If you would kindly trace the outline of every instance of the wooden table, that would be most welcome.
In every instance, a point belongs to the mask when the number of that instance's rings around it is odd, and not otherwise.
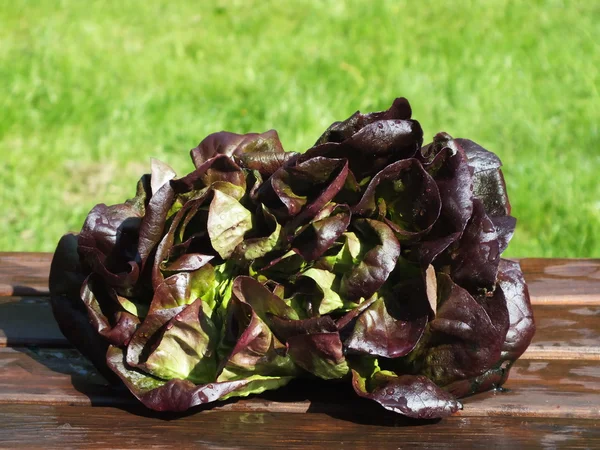
[[[144,409],[123,389],[111,386],[64,339],[53,319],[49,305],[47,281],[51,254],[31,253],[0,253],[0,448],[64,447],[147,448],[156,446],[201,447],[216,449],[247,447],[324,448],[412,448],[420,446],[511,448],[600,448],[600,260],[524,259],[521,263],[532,294],[537,331],[533,344],[513,368],[505,392],[487,392],[464,400],[464,409],[451,418],[435,422],[409,421],[354,396],[351,392],[330,385],[316,386],[317,394],[298,384],[264,396],[230,402],[184,415],[160,415]]]

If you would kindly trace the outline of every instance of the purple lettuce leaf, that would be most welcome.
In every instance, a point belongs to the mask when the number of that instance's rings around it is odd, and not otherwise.
[[[186,379],[198,383],[214,380],[217,366],[216,351],[217,330],[208,315],[211,311],[203,305],[202,300],[198,299],[190,304],[163,310],[156,310],[149,314],[131,339],[127,348],[126,360],[128,364],[156,377],[164,380],[177,379]]]
[[[251,213],[238,202],[245,192],[239,186],[226,182],[215,182],[211,187],[204,190],[197,196],[187,201],[171,218],[169,228],[158,245],[152,271],[153,284],[155,289],[164,279],[165,273],[182,270],[197,270],[209,261],[216,257],[220,260],[223,254],[232,253],[237,245],[242,242],[245,232],[251,228]]]
[[[346,158],[349,162],[349,167],[358,180],[377,173],[387,165],[396,161],[414,156],[421,146],[423,138],[423,132],[418,121],[410,120],[411,108],[406,98],[397,98],[389,110],[365,115],[358,112],[345,121],[333,123],[319,139],[316,144],[298,159],[303,160],[318,156],[325,156],[331,158]]]
[[[435,157],[430,163],[425,166],[427,171],[434,179],[438,187],[442,201],[442,206],[439,219],[443,221],[443,226],[452,231],[463,231],[473,211],[473,181],[471,171],[468,166],[466,156],[462,150],[453,144],[452,139]]]
[[[354,329],[353,325],[356,323],[356,319],[378,299],[377,293],[372,296],[372,297],[361,302],[356,306],[340,317],[335,321],[336,326],[342,337],[342,341],[345,342],[348,338]]]
[[[219,190],[214,190],[214,196],[211,202],[207,222],[207,230],[212,246],[224,260],[229,258],[232,254],[237,246],[243,242],[245,234],[252,229],[252,214],[237,200]]]
[[[323,134],[317,141],[316,145],[331,142],[340,143],[349,138],[365,126],[376,121],[385,120],[407,120],[411,118],[412,112],[409,102],[406,98],[401,97],[395,99],[392,105],[388,110],[366,114],[362,114],[358,111],[349,118],[341,122],[334,122]]]
[[[154,290],[165,280],[164,272],[168,271],[171,260],[176,261],[192,249],[192,253],[199,253],[205,256],[216,256],[216,252],[211,246],[206,227],[208,216],[205,212],[206,206],[212,194],[212,189],[207,189],[199,196],[186,202],[171,219],[168,229],[157,246],[152,272],[152,283]],[[193,221],[191,228],[195,226],[204,232],[186,234],[186,229]]]
[[[284,385],[291,381],[292,377],[264,377],[256,375],[248,378],[230,381],[214,382],[197,385],[188,380],[174,379],[167,381],[158,379],[133,368],[126,363],[124,352],[121,348],[110,346],[106,354],[106,359],[109,367],[122,381],[133,394],[147,407],[156,411],[171,411],[176,412],[185,411],[192,407],[206,404],[236,396],[244,396],[261,393],[268,389],[275,389]]]
[[[177,194],[185,194],[189,195],[210,187],[214,182],[227,182],[241,187],[245,187],[246,179],[246,175],[239,165],[226,155],[217,154],[200,165],[192,172],[181,178],[172,180],[170,183],[172,187]]]
[[[353,205],[357,204],[360,200],[363,194],[361,185],[358,182],[353,172],[349,170],[343,185],[340,190],[336,195],[333,200],[335,203],[340,204]]]
[[[482,202],[476,198],[473,203],[473,214],[457,246],[450,251],[451,267],[451,276],[454,281],[472,292],[493,292],[495,286],[500,258],[500,245],[494,224],[486,214]]]
[[[341,378],[349,372],[349,368],[343,353],[343,347],[338,330],[331,332],[323,332],[307,334],[300,334],[288,337],[287,342],[288,353],[295,364],[310,373],[322,379],[336,379]]]
[[[498,236],[499,248],[499,252],[502,253],[505,251],[508,245],[514,234],[515,229],[517,220],[512,216],[509,215],[505,216],[494,216],[490,217],[490,219],[494,225],[496,232]]]
[[[280,169],[264,183],[258,192],[258,199],[264,204],[274,211],[277,217],[285,220],[291,216],[297,215],[300,211],[307,203],[307,196],[295,192],[290,185],[289,175],[287,171]]]
[[[162,238],[166,220],[174,199],[174,192],[169,181],[175,177],[175,172],[167,165],[157,160],[153,160],[151,170],[151,185],[152,195],[146,207],[145,213],[140,224],[138,244],[138,254],[141,261],[140,271],[144,270],[148,258]]]
[[[498,282],[500,288],[504,293],[508,309],[510,325],[502,349],[501,357],[514,362],[517,359],[522,355],[529,345],[535,333],[535,325],[528,288],[519,265],[517,262],[501,259],[499,267]]]
[[[306,319],[290,319],[274,315],[270,319],[271,327],[273,331],[280,340],[285,343],[293,336],[315,334],[335,332],[338,331],[337,325],[329,315],[318,317],[314,317]]]
[[[347,140],[342,143],[345,151],[350,154],[355,153],[361,155],[357,161],[350,159],[352,172],[360,179],[376,170],[396,161],[414,156],[421,146],[423,132],[418,122],[411,120],[380,120],[364,127]],[[358,164],[361,162],[370,164],[365,166]]]
[[[145,318],[143,322],[135,331],[126,345],[126,360],[128,365],[148,372],[152,375],[152,369],[146,367],[145,361],[148,357],[158,345],[160,341],[162,333],[169,322],[180,313],[185,310],[187,305],[183,305],[166,309],[153,309]],[[161,378],[157,374],[156,378]]]
[[[413,157],[419,149],[423,140],[423,132],[418,122],[413,120],[382,120],[366,125],[349,138],[340,143],[329,142],[317,145],[308,150],[297,159],[303,161],[317,157],[338,158],[348,159],[349,169],[358,181],[377,173],[391,163],[404,159]]]
[[[497,155],[485,149],[471,140],[465,139],[455,139],[456,144],[460,146],[464,151],[468,159],[468,163],[473,171],[474,189],[474,195],[483,201],[486,213],[490,216],[501,216],[510,215],[511,207],[508,197],[504,178],[500,168],[502,164]]]
[[[505,300],[506,327],[507,331],[502,345],[500,357],[493,367],[481,375],[471,379],[457,381],[446,387],[451,392],[460,397],[497,388],[506,382],[512,365],[524,352],[529,345],[535,332],[535,325],[527,287],[518,263],[502,259],[500,263],[498,278],[499,282],[494,297],[500,292]],[[503,315],[496,313],[497,317]]]
[[[290,314],[276,314],[269,312],[269,322],[274,333],[287,347],[287,352],[295,364],[315,376],[325,379],[331,379],[340,378],[347,374],[349,369],[343,353],[343,347],[336,324],[330,316],[315,317],[306,319],[298,319]]]
[[[349,352],[388,358],[397,358],[406,355],[413,350],[421,338],[424,332],[430,317],[434,317],[436,312],[437,296],[437,284],[432,266],[427,270],[408,267],[403,261],[398,264],[397,269],[380,292],[379,298],[373,302],[369,308],[359,315],[352,332],[345,344]],[[392,282],[392,278],[410,276],[406,278]]]
[[[423,168],[419,161],[411,158],[396,162],[387,166],[374,176],[367,187],[360,202],[352,208],[353,213],[362,216],[374,216],[377,212],[401,240],[414,240],[429,232],[440,214],[441,202],[437,186],[433,179]]]
[[[182,255],[176,258],[171,262],[161,264],[161,271],[166,272],[195,271],[201,268],[214,258],[214,256],[197,253],[183,253]],[[183,244],[185,245],[176,250],[180,250],[186,247],[188,248],[193,243],[191,238]]]
[[[295,162],[299,154],[294,152],[258,152],[256,153],[246,153],[241,155],[236,158],[236,162],[242,167],[249,170],[255,170],[259,172],[262,177],[267,178],[276,172],[280,168],[289,166]]]
[[[220,353],[226,354],[219,367],[217,381],[226,381],[249,377],[253,375],[283,377],[295,375],[296,369],[286,350],[285,346],[276,338],[267,325],[254,310],[250,304],[240,300],[236,295],[232,295],[231,299],[228,304],[228,310],[224,340],[221,344]]]
[[[239,276],[234,279],[232,290],[232,297],[238,301],[249,304],[260,319],[269,324],[272,316],[288,319],[299,319],[296,311],[286,304],[283,300],[254,278],[247,276]]]
[[[497,287],[492,296],[480,296],[475,299],[486,311],[490,319],[500,336],[506,336],[510,323],[506,299],[501,288]],[[494,381],[497,377],[498,369],[501,364],[497,361],[492,367],[482,374],[471,378],[459,379],[443,387],[448,391],[458,397],[463,397],[479,391],[479,387]],[[485,390],[493,387],[489,386]]]
[[[279,374],[288,375],[293,370],[290,365],[291,361],[300,367],[317,376],[325,379],[338,378],[347,372],[347,367],[342,352],[342,348],[336,325],[329,315],[317,318],[298,320],[298,314],[285,303],[257,281],[249,277],[236,277],[233,289],[232,300],[246,302],[251,305],[254,312],[260,320],[268,325],[275,335],[272,339],[277,345],[283,343],[287,345],[286,351],[291,359],[284,359],[280,356],[274,360],[277,367],[276,371],[258,372],[267,375]],[[258,349],[252,348],[252,355],[267,354],[271,349],[267,348],[267,342],[260,341],[264,345]],[[238,340],[237,349],[244,341],[243,336]],[[258,336],[270,335],[264,329]],[[269,360],[270,367],[275,364]],[[284,349],[280,347],[279,354]],[[258,334],[254,331],[252,336]]]
[[[351,214],[349,208],[345,205],[335,205],[331,212],[325,217],[313,221],[303,228],[296,236],[292,244],[293,249],[307,261],[311,261],[319,259],[340,237],[346,230],[350,224]]]
[[[85,264],[95,273],[116,289],[119,294],[129,296],[133,295],[136,288],[144,289],[144,286],[136,286],[141,273],[145,270],[146,263],[153,253],[163,234],[166,219],[173,203],[174,193],[168,181],[174,176],[172,168],[153,159],[151,176],[142,178],[138,184],[137,195],[124,203],[111,206],[101,204],[93,208],[86,219],[78,240],[78,251]]]
[[[81,289],[81,298],[87,310],[90,323],[97,333],[107,340],[110,344],[120,346],[126,345],[140,323],[140,320],[135,311],[130,308],[125,308],[128,306],[135,308],[135,305],[124,298],[118,295],[115,289],[103,283],[99,277],[92,273],[84,282]]]
[[[433,177],[437,185],[441,200],[441,207],[439,218],[423,241],[412,247],[408,246],[411,251],[411,258],[420,262],[424,267],[432,263],[443,251],[460,238],[473,212],[473,181],[471,171],[467,163],[467,159],[462,149],[455,145],[450,137],[444,133],[439,133],[428,147],[432,147],[430,160],[425,164],[426,171]]]
[[[287,283],[294,280],[302,272],[307,268],[308,264],[295,250],[290,250],[282,255],[273,256],[269,255],[255,260],[250,269],[251,273],[256,274],[252,276],[264,277],[272,280],[278,283]]]
[[[294,285],[294,292],[291,298],[291,304],[302,316],[309,317],[324,315],[342,309],[347,305],[338,293],[340,279],[334,274],[326,270],[311,267],[297,276]]]
[[[391,229],[385,223],[370,219],[359,219],[353,221],[352,225],[361,239],[361,247],[368,247],[357,265],[348,272],[343,275],[341,282],[340,293],[346,300],[351,301],[370,298],[384,283],[394,268],[400,254],[400,245]]]
[[[348,172],[347,162],[342,159],[335,159],[319,157],[315,157],[277,171],[263,185],[259,192],[258,199],[272,210],[276,216],[282,220],[287,220],[293,217],[293,222],[286,227],[293,229],[306,223],[315,216],[333,199],[343,186]]]
[[[361,251],[361,243],[355,232],[345,231],[331,246],[321,257],[316,263],[314,267],[327,270],[338,275],[343,275],[351,270],[357,264]]]
[[[51,296],[64,296],[70,299],[77,299],[82,309],[84,309],[80,297],[81,288],[89,273],[82,265],[78,251],[78,235],[74,234],[65,234],[60,240],[55,251],[53,260],[51,264],[49,278],[49,287]]]
[[[259,209],[256,214],[252,214],[252,228],[245,234],[242,242],[236,246],[231,258],[241,265],[246,265],[250,264],[255,260],[264,256],[271,252],[276,250],[280,242],[282,229],[276,218],[264,205],[260,205]]]
[[[260,134],[256,133],[238,134],[224,131],[215,133],[208,136],[195,148],[189,152],[196,168],[218,155],[223,155],[229,158],[236,156],[239,157],[247,153],[256,153],[260,152],[273,153],[284,153],[283,149],[276,130],[270,130]]]
[[[78,252],[85,265],[111,285],[119,288],[122,293],[131,292],[139,276],[139,266],[137,260],[137,245],[141,220],[145,210],[125,204],[107,206],[103,204],[96,205],[90,212],[87,217],[78,239]]]
[[[429,323],[426,333],[419,343],[418,348],[408,356],[419,373],[426,376],[440,386],[446,386],[456,381],[476,377],[488,370],[499,359],[506,328],[501,317],[502,303],[499,309],[500,322],[494,324],[485,307],[481,305],[464,289],[459,286],[446,274],[439,273],[437,289],[438,295],[437,317]]]
[[[382,405],[384,408],[411,418],[420,419],[435,419],[449,416],[463,407],[450,393],[445,391],[425,376],[419,375],[396,375],[394,372],[376,370],[372,373],[361,373],[356,370],[352,370],[352,384],[355,391],[359,396],[373,400]]]
[[[405,310],[397,304],[395,310],[387,306],[384,298],[379,298],[365,311],[359,317],[350,338],[344,342],[346,346],[352,353],[363,354],[388,358],[394,358],[406,355],[413,349],[424,332],[428,317],[428,310],[423,310],[424,314],[414,314],[410,309]]]
[[[90,323],[87,309],[80,296],[81,287],[86,279],[86,270],[82,267],[77,250],[77,235],[67,234],[60,239],[51,264],[49,280],[50,300],[54,316],[62,333],[82,354],[88,358],[105,378],[112,383],[118,381],[117,377],[107,366],[105,355],[109,345],[108,341],[102,337]]]
[[[215,304],[215,292],[217,287],[217,283],[213,266],[208,263],[199,269],[193,271],[176,273],[164,279],[156,288],[149,309],[149,313],[160,310],[174,308],[181,306],[190,304],[199,298],[212,308]]]
[[[444,132],[438,132],[434,137],[432,142],[428,144],[422,146],[420,150],[416,156],[423,164],[427,165],[431,163],[437,156],[441,151],[448,147],[452,148],[454,154],[457,148],[456,144],[452,143],[453,139],[448,133]]]
[[[191,150],[190,154],[196,169],[187,176],[172,182],[177,192],[187,192],[208,187],[215,181],[225,181],[236,185],[245,187],[246,177],[244,172],[238,163],[242,163],[245,156],[249,154],[262,156],[253,157],[254,161],[251,165],[267,173],[272,170],[275,166],[282,165],[290,158],[284,151],[275,130],[270,130],[262,134],[250,133],[244,135],[227,132],[214,133],[205,138],[197,147]]]

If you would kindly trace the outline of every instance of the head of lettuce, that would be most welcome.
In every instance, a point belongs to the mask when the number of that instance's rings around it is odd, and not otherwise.
[[[350,382],[357,395],[378,402],[385,408],[413,418],[440,418],[451,414],[462,407],[456,398],[502,385],[513,362],[526,350],[535,330],[527,288],[518,264],[500,257],[516,228],[497,156],[471,141],[437,133],[432,143],[423,146],[423,132],[406,99],[398,97],[387,111],[355,115],[331,125],[306,153],[284,152],[276,131],[243,135],[225,132],[211,134],[190,152],[195,169],[179,179],[168,165],[157,161],[138,183],[135,196],[119,205],[97,204],[88,215],[80,233],[65,235],[60,241],[51,267],[50,286],[54,314],[64,335],[112,381],[121,381],[147,407],[161,411],[180,411],[203,404],[278,388],[298,376]]]

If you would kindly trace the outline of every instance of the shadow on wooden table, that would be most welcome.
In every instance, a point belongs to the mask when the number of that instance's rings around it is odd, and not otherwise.
[[[14,374],[4,371],[3,378],[20,377],[22,400],[31,403],[114,407],[135,415],[169,421],[197,414],[209,413],[213,411],[227,411],[249,413],[321,413],[333,418],[358,424],[395,427],[429,425],[439,421],[408,419],[395,413],[385,410],[376,403],[357,397],[349,383],[299,379],[282,388],[246,398],[236,398],[196,407],[182,413],[156,412],[146,408],[122,385],[112,385],[101,376],[93,365],[74,348],[49,348],[28,346],[2,349],[4,353],[9,353],[16,357]]]
[[[395,427],[402,426],[418,426],[436,424],[441,419],[429,420],[421,420],[411,419],[385,409],[373,401],[358,397],[352,388],[350,380],[338,381],[327,381],[319,379],[296,379],[286,386],[275,391],[269,391],[261,394],[261,398],[281,404],[287,402],[294,404],[306,405],[306,413],[321,413],[337,419],[364,425],[371,425]]]

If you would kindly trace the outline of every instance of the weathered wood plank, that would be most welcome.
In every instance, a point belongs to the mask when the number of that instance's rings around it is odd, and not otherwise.
[[[459,415],[471,417],[487,416],[600,418],[600,361],[535,361],[521,360],[516,363],[506,384],[507,392],[489,392],[464,399],[464,409]],[[135,406],[138,402],[122,388],[109,385],[84,358],[72,349],[14,349],[6,348],[0,351],[0,404],[45,404],[113,406]],[[299,381],[285,388],[253,398],[216,404],[211,410],[254,412],[301,413],[318,411],[339,414],[345,411],[352,411],[357,414],[377,414],[380,406],[356,397],[349,385],[318,382],[307,383]]]
[[[46,295],[49,293],[48,286],[48,281],[50,266],[53,254],[51,253],[32,253],[4,252],[0,254],[0,296]]]
[[[566,446],[570,448],[600,448],[600,423],[588,420],[566,419],[479,418],[453,417],[437,422],[410,422],[388,414],[351,420],[323,413],[305,414],[274,414],[262,412],[222,412],[211,414],[193,414],[173,420],[165,420],[152,415],[105,407],[90,408],[58,406],[9,405],[0,410],[0,445],[10,448],[45,448],[58,446],[72,448],[130,448],[167,447],[225,449],[242,448],[283,448],[287,449],[356,448],[400,449],[419,448],[556,448]]]
[[[523,357],[527,359],[577,359],[600,360],[600,306],[590,305],[534,305],[534,316],[536,321],[537,331],[532,344]],[[63,336],[54,320],[47,297],[0,297],[0,346],[23,346],[32,345],[46,347],[66,347],[71,346]]]
[[[561,304],[600,305],[600,259],[557,259],[525,258],[519,260],[530,288],[533,303],[546,304]],[[44,295],[48,293],[47,283],[52,253],[0,253],[0,296]]]
[[[519,261],[528,284],[533,304],[563,304],[600,305],[600,259],[554,259],[526,258]]]
[[[507,391],[503,392],[489,391],[463,400],[465,409],[458,414],[474,416],[541,417],[564,417],[600,419],[600,361],[554,360],[518,360],[513,367],[505,387]]]
[[[531,345],[522,358],[543,359],[563,359],[569,357],[573,359],[600,359],[600,306],[562,305],[533,305],[536,333]]]

